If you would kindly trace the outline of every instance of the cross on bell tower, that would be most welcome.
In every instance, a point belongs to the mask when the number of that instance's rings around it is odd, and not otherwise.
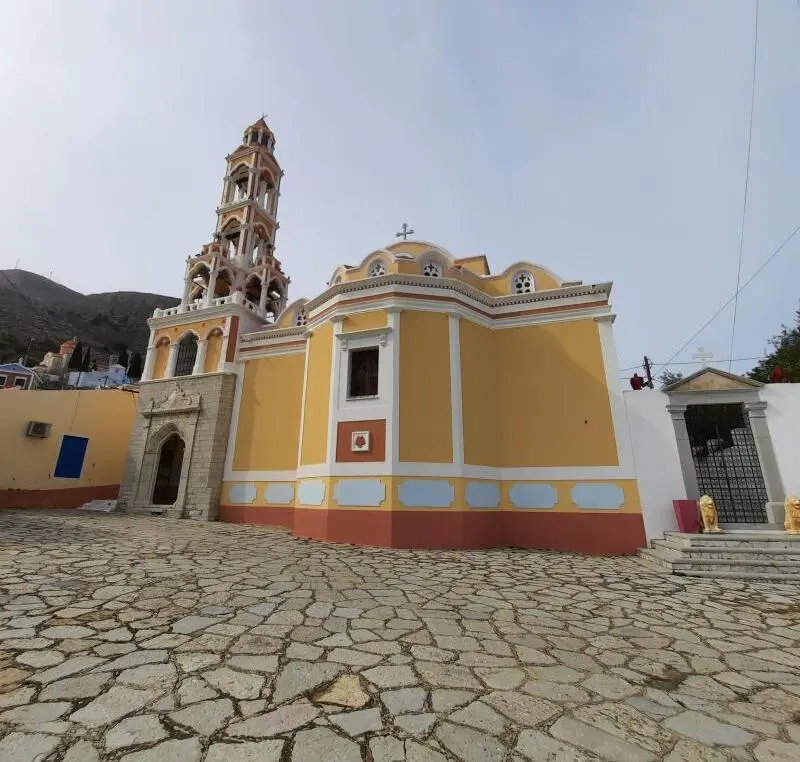
[[[274,155],[275,137],[263,116],[245,130],[241,143],[226,159],[227,166],[220,203],[216,211],[217,221],[213,242],[203,247],[200,254],[188,259],[182,306],[194,309],[215,305],[229,297],[251,305],[251,311],[267,322],[273,322],[287,304],[289,279],[283,272],[280,263],[275,257],[275,239],[279,224],[277,220],[278,201],[283,173]]]

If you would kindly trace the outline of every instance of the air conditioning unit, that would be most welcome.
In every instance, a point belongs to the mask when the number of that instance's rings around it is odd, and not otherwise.
[[[51,423],[36,421],[29,421],[27,425],[26,434],[29,437],[45,438],[49,437],[52,425]]]

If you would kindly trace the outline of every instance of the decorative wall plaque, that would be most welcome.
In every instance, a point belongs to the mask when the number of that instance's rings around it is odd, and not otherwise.
[[[370,431],[353,431],[351,434],[351,452],[370,452]]]

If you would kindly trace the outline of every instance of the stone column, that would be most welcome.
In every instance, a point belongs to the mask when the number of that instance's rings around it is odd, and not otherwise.
[[[143,381],[151,380],[152,376],[153,368],[155,361],[156,350],[155,345],[155,332],[151,331],[147,349],[145,361],[141,379]]]
[[[213,269],[209,276],[209,280],[204,302],[205,306],[209,306],[214,298],[215,289],[217,280],[218,272],[216,269]]]
[[[785,496],[780,474],[766,419],[766,411],[767,403],[763,401],[754,401],[745,403],[765,485],[768,501],[766,507],[768,523],[784,525],[784,507],[783,503]]]
[[[666,409],[670,414],[673,423],[681,468],[686,492],[687,499],[698,499],[700,494],[694,462],[692,457],[691,446],[685,419],[686,405],[669,404]]]
[[[174,343],[170,343],[168,355],[167,365],[164,378],[169,378],[174,377],[174,374],[177,356],[178,344]]]
[[[204,366],[207,348],[207,339],[198,339],[196,357],[192,372],[192,375],[201,375],[204,371]]]
[[[262,284],[259,302],[259,307],[261,311],[262,317],[265,312],[266,304],[268,296],[269,285],[269,281],[262,278]]]
[[[192,278],[187,277],[185,281],[184,289],[181,302],[181,307],[185,307],[189,302],[190,292],[192,284]]]

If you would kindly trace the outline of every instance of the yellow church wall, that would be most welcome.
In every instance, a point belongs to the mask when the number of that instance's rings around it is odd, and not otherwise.
[[[169,341],[168,337],[164,337],[155,347],[155,357],[152,374],[152,379],[160,379],[165,377],[169,353]]]
[[[490,331],[462,318],[461,324],[462,401],[465,462],[471,465],[507,467],[613,466],[619,463],[597,324],[590,319]]]
[[[462,376],[462,420],[465,463],[470,464],[499,467],[503,465],[502,451],[498,439],[501,430],[499,418],[495,408],[495,401],[500,394],[502,375],[496,361],[495,332],[462,317],[460,321],[460,360]]]
[[[528,269],[532,273],[536,292],[560,288],[561,286],[557,279],[551,274],[542,268],[538,267],[525,268],[524,266],[506,273],[482,280],[486,292],[495,296],[507,296],[513,294],[513,286],[512,282],[514,277],[519,270]]]
[[[241,402],[239,411],[233,462],[234,470],[250,471],[291,470],[296,469],[298,448],[304,365],[304,354],[298,353],[250,360],[245,363]]]
[[[420,311],[404,311],[400,314],[399,425],[399,461],[451,463],[453,458],[452,439],[449,346],[449,319],[446,314]]]
[[[210,335],[207,340],[207,346],[203,372],[206,373],[216,372],[219,367],[219,362],[221,354],[223,341],[223,336],[221,332],[217,332]]]
[[[332,326],[327,322],[314,331],[308,342],[308,349],[305,401],[304,399],[302,448],[300,462],[304,465],[323,463],[327,458],[327,435],[330,394],[332,351]]]
[[[613,423],[597,324],[591,318],[495,331],[500,389],[495,399],[502,435],[503,466],[510,467],[573,466],[606,466],[619,465]]]
[[[93,498],[89,490],[101,487],[113,487],[113,494],[95,496],[113,498],[121,481],[138,398],[137,394],[120,390],[66,390],[62,391],[17,391],[0,395],[0,463],[0,507],[25,507],[38,505],[31,496],[41,493],[44,507],[67,507],[63,498],[77,488],[87,490],[86,496],[74,503],[73,507]],[[80,474],[77,478],[61,478],[54,475],[64,435],[87,438],[88,442]],[[27,437],[26,430],[29,420],[52,424],[47,438]]]
[[[477,256],[456,260],[455,264],[459,266],[464,270],[479,276],[485,276],[489,275],[488,263],[484,256]]]
[[[351,314],[345,317],[342,324],[342,332],[347,333],[385,327],[387,323],[387,316],[385,310],[375,310],[371,311]]]
[[[172,344],[178,341],[188,332],[192,331],[197,334],[200,338],[204,338],[215,328],[219,328],[224,329],[226,318],[222,317],[207,320],[184,323],[180,325],[160,329],[156,331],[155,338],[156,342],[165,337],[169,339]]]

